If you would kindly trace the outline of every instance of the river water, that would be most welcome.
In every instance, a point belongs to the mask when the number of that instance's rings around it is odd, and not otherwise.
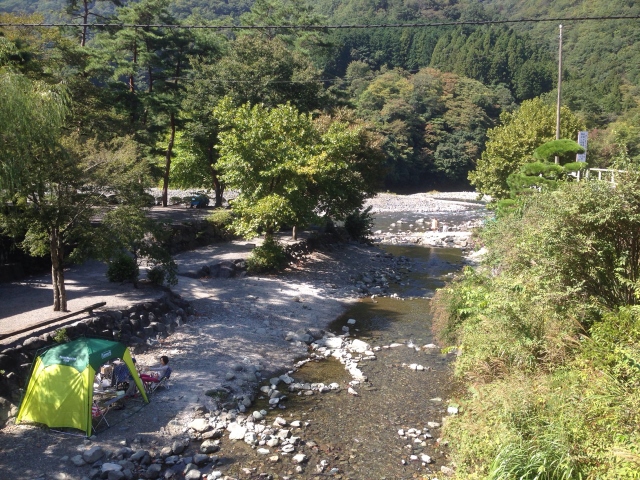
[[[300,420],[309,424],[296,433],[308,444],[304,451],[310,458],[297,472],[288,458],[271,464],[265,459],[257,459],[247,446],[237,442],[228,474],[236,474],[241,478],[270,478],[291,479],[316,478],[320,475],[333,478],[370,480],[428,478],[449,462],[447,448],[438,442],[441,428],[433,423],[441,425],[446,416],[450,397],[455,388],[451,373],[452,354],[442,354],[439,348],[420,348],[435,343],[431,331],[430,299],[435,289],[443,286],[447,278],[462,267],[462,254],[459,249],[383,245],[387,253],[409,258],[400,281],[389,289],[399,297],[364,298],[331,324],[328,330],[341,335],[348,319],[356,319],[356,324],[350,326],[350,335],[382,349],[376,352],[376,360],[362,361],[359,366],[368,378],[366,382],[354,386],[358,396],[350,395],[346,391],[351,378],[339,361],[332,358],[308,362],[290,375],[298,382],[340,383],[342,391],[308,396],[291,394],[284,410],[277,410],[267,418],[278,414],[288,420]],[[416,439],[409,435],[399,436],[399,430],[417,429],[420,433]],[[324,459],[328,465],[319,473],[315,466]],[[417,371],[409,368],[410,363],[422,365],[425,370]],[[264,398],[254,406],[259,409],[268,407]],[[432,461],[426,464],[424,454]],[[259,477],[258,472],[265,472],[265,477]],[[250,471],[256,476],[247,477]],[[388,349],[391,344],[400,345]]]

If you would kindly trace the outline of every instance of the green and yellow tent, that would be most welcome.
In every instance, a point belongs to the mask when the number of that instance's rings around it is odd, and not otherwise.
[[[128,348],[120,342],[90,338],[83,338],[50,348],[39,355],[35,360],[30,379],[17,416],[17,422],[37,422],[53,427],[66,427],[75,428],[85,431],[87,436],[91,436],[92,424],[93,382],[97,370],[104,364],[115,359],[122,359],[127,366],[144,400],[148,404],[148,399]]]

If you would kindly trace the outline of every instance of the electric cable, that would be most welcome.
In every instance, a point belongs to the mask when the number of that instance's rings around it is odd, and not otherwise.
[[[121,23],[78,23],[68,22],[38,23],[4,22],[0,23],[0,27],[85,27],[108,28],[155,28],[188,29],[237,30],[260,30],[264,29],[277,30],[323,30],[338,29],[403,28],[440,27],[444,26],[489,25],[525,23],[562,22],[576,22],[612,20],[640,20],[640,15],[610,15],[603,16],[561,17],[508,19],[498,20],[462,20],[443,22],[393,23],[373,24],[318,25],[217,25],[195,24],[133,24]]]

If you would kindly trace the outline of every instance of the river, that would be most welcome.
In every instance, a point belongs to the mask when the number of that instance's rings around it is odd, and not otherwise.
[[[233,458],[227,474],[241,476],[250,472],[270,472],[271,478],[315,478],[319,475],[329,475],[333,478],[394,480],[414,478],[428,478],[449,462],[447,448],[438,441],[443,420],[447,415],[450,397],[455,388],[451,373],[452,354],[442,354],[439,348],[422,348],[434,342],[431,331],[430,299],[435,289],[443,286],[447,278],[462,267],[462,254],[460,249],[386,245],[382,247],[388,253],[410,259],[399,282],[390,286],[392,297],[363,298],[327,328],[336,334],[341,334],[349,319],[355,319],[355,325],[350,325],[350,335],[379,348],[375,360],[362,361],[359,365],[367,377],[367,381],[353,386],[358,396],[346,393],[351,378],[341,363],[333,358],[310,361],[291,374],[297,383],[338,382],[342,391],[308,396],[290,394],[285,409],[273,411],[290,421],[296,419],[309,423],[299,434],[307,444],[306,452],[311,454],[307,463],[296,470],[290,462],[283,459],[270,465],[266,459],[261,461],[249,447],[237,441],[230,452]],[[269,409],[265,398],[254,407]],[[425,370],[411,370],[410,364],[420,364]],[[325,468],[316,467],[323,459],[326,463]]]

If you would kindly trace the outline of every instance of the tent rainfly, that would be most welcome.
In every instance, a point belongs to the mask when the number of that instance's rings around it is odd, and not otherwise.
[[[36,358],[29,382],[15,422],[35,422],[44,424],[50,427],[66,427],[75,428],[85,431],[87,436],[91,436],[92,424],[93,385],[95,373],[102,365],[114,359],[122,359],[127,366],[145,402],[149,402],[128,348],[124,344],[114,341],[90,338],[83,338],[50,348],[42,353]]]

